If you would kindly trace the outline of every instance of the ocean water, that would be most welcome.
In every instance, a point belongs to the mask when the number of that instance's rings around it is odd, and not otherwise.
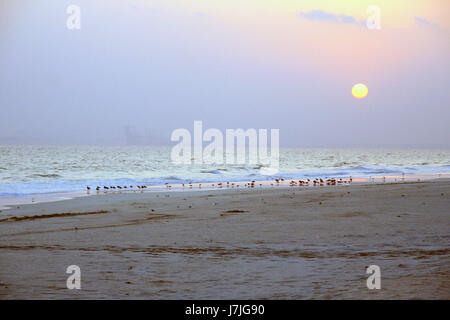
[[[450,150],[336,149],[280,149],[280,171],[275,175],[269,176],[260,174],[261,165],[178,165],[171,162],[170,157],[171,147],[119,146],[22,146],[6,145],[0,147],[0,196],[17,197],[33,194],[58,193],[84,190],[86,186],[135,185],[161,185],[167,183],[264,180],[271,180],[275,178],[293,178],[382,176],[387,175],[450,173]]]

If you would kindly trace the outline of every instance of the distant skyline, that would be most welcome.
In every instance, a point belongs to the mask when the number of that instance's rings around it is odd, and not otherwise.
[[[450,148],[450,42],[450,2],[446,0],[220,0],[69,0],[0,0],[0,144],[130,144],[133,134],[149,141],[136,144],[171,145],[170,134],[177,127],[192,130],[193,120],[202,120],[206,128],[275,128],[280,129],[280,146],[285,147],[361,147]],[[366,27],[367,9],[371,4],[381,8],[381,30],[370,30]],[[81,8],[81,30],[68,30],[66,9],[70,4]],[[352,97],[351,90],[355,83],[365,83],[369,89],[368,97],[359,100]],[[127,138],[126,127],[135,131]]]

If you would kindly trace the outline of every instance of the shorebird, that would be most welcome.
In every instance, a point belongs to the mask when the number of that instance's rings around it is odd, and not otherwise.
[[[90,191],[92,189],[88,186],[86,187],[87,191]]]

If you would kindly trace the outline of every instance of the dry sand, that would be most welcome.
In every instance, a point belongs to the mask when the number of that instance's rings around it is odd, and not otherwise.
[[[0,298],[43,299],[47,298],[80,299],[100,298],[177,299],[450,299],[450,293],[450,232],[450,179],[425,182],[307,188],[295,187],[276,187],[272,189],[253,189],[182,192],[104,194],[56,202],[20,206],[0,213]],[[81,269],[81,290],[67,290],[65,269],[70,265],[78,265]],[[381,290],[369,290],[366,285],[366,267],[374,264],[381,267]]]

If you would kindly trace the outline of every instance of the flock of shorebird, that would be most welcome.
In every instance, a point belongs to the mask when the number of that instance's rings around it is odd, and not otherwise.
[[[284,181],[289,181],[289,187],[300,186],[332,186],[348,184],[352,183],[352,176],[348,179],[323,178],[309,179],[294,180],[276,179],[270,183],[270,187],[284,185]],[[238,188],[242,186],[246,188],[255,188],[256,181],[251,181],[244,183],[229,182],[223,183],[222,182],[216,183],[209,183],[208,186],[214,188]],[[135,188],[132,184],[128,186],[103,186],[103,188],[98,186],[94,189],[98,192],[101,190],[107,191],[110,190],[141,190],[146,189],[149,187],[144,185],[139,185]],[[193,188],[194,184],[190,183],[185,184],[181,184],[183,189],[187,187]],[[173,186],[168,183],[165,183],[165,187],[170,190]],[[198,188],[202,188],[202,183],[197,183]],[[88,192],[92,189],[88,185],[86,188]],[[258,187],[263,187],[264,184],[260,182]]]
[[[121,189],[119,190],[126,189],[132,189],[134,188],[133,185],[129,185],[131,186],[103,186],[103,190],[108,190]],[[147,188],[147,186],[136,186],[136,188],[141,189]],[[99,186],[98,185],[95,189],[96,191],[100,191],[102,188]],[[87,191],[90,191],[91,189],[91,187],[87,186],[86,187]]]

